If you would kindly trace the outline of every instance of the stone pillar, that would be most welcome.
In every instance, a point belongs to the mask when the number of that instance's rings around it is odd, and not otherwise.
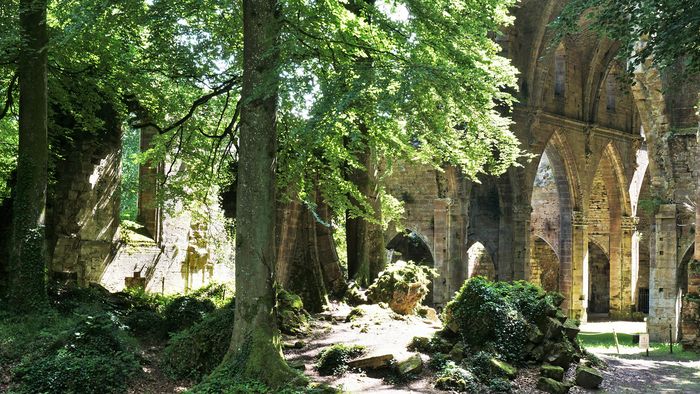
[[[652,341],[669,341],[669,326],[676,337],[678,312],[677,269],[676,265],[677,261],[676,204],[665,204],[660,207],[656,215],[655,252],[650,265],[650,305],[649,316],[647,320],[647,330]]]
[[[633,241],[639,219],[636,217],[623,216],[621,224],[620,261],[619,284],[619,295],[617,303],[618,308],[614,310],[612,317],[623,319],[631,318],[631,314],[634,310],[633,305],[635,306],[633,282],[637,283],[633,278],[633,273],[639,270],[634,268],[633,253],[634,242]],[[638,266],[638,258],[636,263]]]
[[[526,268],[529,264],[530,254],[530,243],[531,237],[530,224],[532,213],[532,206],[513,206],[513,227],[509,230],[513,232],[513,249],[512,276],[509,278],[500,278],[503,280],[526,280]]]
[[[436,306],[442,306],[449,301],[450,295],[448,287],[450,272],[449,268],[450,254],[449,236],[451,227],[450,216],[451,199],[448,198],[434,199],[434,237],[433,241],[434,267],[437,271],[439,275],[433,282],[433,301]]]
[[[571,272],[572,284],[570,294],[564,296],[569,296],[569,316],[584,322],[587,320],[587,306],[589,282],[588,261],[588,225],[587,220],[582,211],[572,211],[572,274]]]
[[[160,241],[160,211],[157,200],[157,179],[159,167],[158,163],[145,163],[140,165],[139,174],[138,216],[136,220],[146,228],[156,242]],[[145,152],[151,147],[152,140],[157,134],[157,130],[152,127],[144,127],[141,131],[140,151]]]

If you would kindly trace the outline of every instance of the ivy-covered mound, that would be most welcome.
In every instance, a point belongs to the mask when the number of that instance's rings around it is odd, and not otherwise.
[[[436,276],[436,271],[429,267],[399,260],[382,271],[375,282],[368,288],[367,295],[368,299],[374,303],[383,302],[387,303],[394,312],[401,314],[412,314],[424,299],[429,290],[428,286],[431,282],[431,279]]]
[[[438,388],[462,391],[477,390],[479,385],[488,385],[490,391],[503,392],[509,391],[506,379],[515,378],[517,371],[516,367],[528,364],[551,366],[556,369],[567,370],[572,363],[579,361],[583,354],[575,338],[579,331],[577,322],[567,318],[559,308],[564,296],[558,293],[547,293],[538,286],[522,281],[512,282],[492,282],[482,277],[475,277],[466,281],[455,297],[446,307],[443,314],[445,328],[432,338],[414,338],[411,348],[432,354],[439,378],[436,384]]]

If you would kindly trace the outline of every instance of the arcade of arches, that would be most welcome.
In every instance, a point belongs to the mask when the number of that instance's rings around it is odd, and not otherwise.
[[[515,10],[516,22],[499,40],[504,52],[521,71],[513,128],[523,147],[534,156],[500,177],[480,176],[478,182],[462,176],[456,168],[433,169],[409,163],[395,165],[388,190],[406,205],[405,225],[424,239],[441,276],[435,280],[433,299],[437,305],[445,303],[469,275],[480,274],[500,280],[525,279],[565,294],[564,306],[570,315],[584,320],[603,316],[615,319],[646,319],[652,340],[667,339],[670,324],[676,338],[698,346],[697,303],[682,302],[684,294],[698,292],[699,276],[687,267],[700,257],[695,249],[699,172],[698,119],[694,112],[700,90],[700,84],[673,85],[672,80],[652,69],[639,69],[631,86],[619,81],[620,67],[615,61],[616,44],[586,33],[565,40],[558,48],[547,49],[549,32],[545,26],[558,11],[561,2],[529,0]]]
[[[524,0],[514,9],[515,23],[498,38],[505,54],[521,72],[512,129],[531,158],[498,177],[483,175],[470,180],[450,165],[438,170],[415,163],[394,163],[385,190],[405,203],[404,233],[391,228],[384,236],[390,254],[432,265],[441,274],[433,283],[430,299],[437,306],[444,305],[467,278],[479,274],[498,280],[528,280],[565,295],[563,306],[571,316],[584,320],[601,315],[616,319],[646,319],[652,340],[666,339],[670,324],[676,338],[700,347],[698,303],[683,303],[683,296],[700,289],[700,269],[692,261],[700,259],[697,243],[699,157],[697,104],[700,83],[675,86],[671,78],[641,66],[630,86],[618,80],[620,68],[615,59],[618,48],[614,43],[586,32],[566,39],[557,48],[549,49],[547,24],[559,12],[563,2],[555,0]],[[231,271],[211,257],[219,254],[204,238],[221,238],[213,227],[203,229],[192,216],[171,214],[153,207],[155,187],[146,188],[156,169],[142,165],[138,220],[147,234],[131,252],[115,241],[119,224],[119,172],[120,132],[117,126],[105,136],[85,137],[70,157],[57,168],[57,202],[49,208],[48,217],[54,231],[48,236],[53,271],[74,275],[80,283],[97,281],[116,291],[135,281],[150,290],[165,292],[183,291]],[[301,216],[289,216],[288,225],[312,224]],[[141,147],[146,147],[153,131],[144,130]],[[328,229],[319,229],[313,236],[330,237]],[[294,249],[284,252],[295,257]]]

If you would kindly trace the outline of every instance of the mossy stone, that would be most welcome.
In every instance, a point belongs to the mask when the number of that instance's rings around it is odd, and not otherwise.
[[[577,385],[589,389],[595,389],[599,388],[603,380],[603,377],[601,373],[595,369],[589,367],[583,366],[579,366],[576,371],[576,376],[575,380]]]
[[[565,370],[561,367],[547,364],[541,365],[540,372],[541,376],[559,381],[563,381]]]
[[[570,388],[568,384],[560,382],[550,378],[544,377],[540,377],[537,384],[536,388],[551,394],[567,394]]]
[[[508,363],[501,360],[495,358],[491,358],[491,363],[494,368],[498,374],[506,376],[510,379],[514,379],[517,375],[517,368]]]

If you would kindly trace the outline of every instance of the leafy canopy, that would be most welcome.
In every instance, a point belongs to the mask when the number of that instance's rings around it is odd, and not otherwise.
[[[514,100],[508,92],[516,88],[515,71],[492,38],[504,26],[513,22],[508,10],[517,0],[404,0],[400,1],[378,0],[316,1],[288,0],[280,3],[283,26],[280,48],[282,54],[279,123],[279,181],[281,190],[297,190],[303,199],[314,185],[319,185],[324,199],[339,210],[351,209],[358,216],[370,210],[355,186],[345,178],[348,170],[363,168],[357,154],[369,147],[389,171],[396,161],[414,161],[437,167],[449,162],[460,167],[467,176],[475,177],[479,172],[501,173],[521,155],[506,115]],[[52,0],[49,6],[50,49],[49,54],[50,128],[52,136],[70,140],[104,126],[104,109],[109,107],[117,119],[139,129],[151,127],[158,131],[151,150],[139,160],[153,160],[165,163],[164,197],[178,196],[190,202],[209,203],[214,186],[232,182],[228,169],[236,160],[242,48],[242,4],[215,0]],[[17,30],[17,0],[0,4],[0,52],[5,60],[0,65],[0,84],[10,88],[16,66]],[[12,119],[0,122],[0,135],[14,128]],[[16,119],[16,105],[11,103],[8,116]],[[16,88],[12,87],[10,97],[16,96]]]

